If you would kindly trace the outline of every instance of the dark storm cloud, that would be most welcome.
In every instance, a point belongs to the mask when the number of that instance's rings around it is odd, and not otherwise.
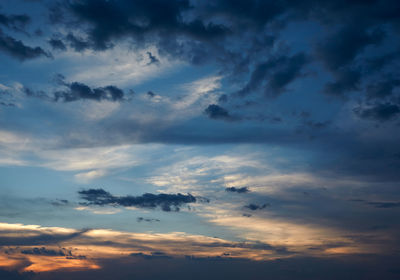
[[[48,42],[52,48],[53,50],[57,50],[64,51],[67,49],[63,41],[59,39],[55,38],[53,38],[48,41]]]
[[[115,86],[110,85],[103,87],[91,87],[83,83],[77,82],[72,82],[70,83],[65,81],[65,77],[59,74],[54,77],[55,83],[65,89],[60,89],[55,91],[51,94],[48,94],[42,91],[35,91],[31,89],[26,87],[23,89],[26,95],[30,97],[34,97],[45,100],[49,101],[58,102],[71,102],[81,100],[85,100],[104,101],[102,100],[114,101],[114,102],[127,100],[126,95],[123,90]]]
[[[335,33],[330,35],[325,41],[317,46],[317,54],[329,69],[333,71],[336,71],[343,67],[348,65],[353,62],[356,56],[364,50],[367,46],[372,44],[376,45],[383,41],[384,36],[384,32],[378,29],[370,32],[366,31],[366,27],[355,24],[356,25],[347,25]]]
[[[378,121],[387,121],[392,119],[398,116],[400,112],[400,108],[399,105],[395,104],[387,103],[383,103],[381,104],[376,104],[372,106],[366,107],[368,108],[362,107],[358,107],[354,109],[354,111],[360,118]]]
[[[222,107],[218,105],[214,104],[210,104],[204,111],[204,112],[209,118],[213,119],[217,119],[221,120],[230,121],[236,120],[236,118],[230,115],[228,111]]]
[[[85,84],[77,82],[74,82],[66,86],[68,87],[67,91],[59,91],[55,92],[55,101],[62,100],[65,102],[69,102],[78,100],[83,99],[89,99],[99,101],[103,100],[118,101],[122,100],[124,96],[124,92],[116,86],[108,85],[110,86],[95,88],[91,88]]]
[[[323,91],[329,95],[343,96],[348,92],[362,90],[361,84],[368,75],[391,63],[393,58],[398,56],[398,51],[372,58],[364,55],[367,48],[382,45],[383,41],[388,38],[399,43],[388,25],[397,28],[400,24],[398,13],[399,5],[398,1],[307,1],[299,2],[287,0],[281,1],[195,1],[179,0],[169,1],[153,0],[145,2],[138,0],[130,1],[126,0],[106,1],[83,0],[63,3],[52,9],[53,13],[61,16],[51,16],[55,24],[64,24],[70,31],[73,25],[82,37],[78,37],[70,32],[66,39],[74,50],[81,51],[86,49],[101,50],[111,48],[121,40],[128,39],[134,47],[156,46],[160,55],[165,55],[197,65],[209,62],[216,62],[226,77],[230,78],[241,87],[235,96],[243,96],[256,92],[260,92],[269,97],[275,97],[286,91],[286,86],[304,75],[303,70],[313,59],[321,61],[333,77],[333,81],[327,83]],[[290,23],[307,20],[317,22],[324,31],[316,34],[309,43],[309,48],[315,47],[314,57],[304,52],[295,54],[289,50],[292,46],[277,45],[280,31]],[[148,53],[150,64],[159,62],[152,53]],[[276,53],[270,52],[274,47],[280,50]],[[249,78],[247,73],[252,73]]]
[[[248,193],[250,190],[249,191],[248,187],[242,187],[238,188],[234,187],[228,187],[224,190],[228,192],[244,193]]]
[[[132,206],[142,208],[148,208],[153,209],[157,207],[160,207],[162,211],[170,212],[171,211],[179,211],[181,206],[184,204],[193,203],[197,201],[195,197],[190,194],[185,195],[180,193],[176,194],[156,194],[146,193],[140,196],[114,196],[102,189],[89,189],[85,190],[79,191],[81,198],[88,201],[85,205],[97,205],[102,206],[107,205],[128,207]]]
[[[31,47],[26,45],[21,41],[14,38],[3,33],[0,28],[0,51],[1,51],[21,61],[23,61],[40,57],[44,57],[51,58],[51,54],[45,51],[40,47]]]
[[[190,10],[190,5],[189,1],[174,0],[165,2],[159,0],[145,1],[128,1],[124,0],[116,1],[90,1],[72,1],[63,5],[73,16],[75,20],[89,25],[87,33],[91,48],[98,50],[103,50],[112,47],[116,39],[127,37],[132,37],[138,40],[148,40],[147,36],[158,36],[162,37],[164,33],[187,36],[200,40],[207,40],[211,37],[218,36],[225,33],[225,29],[218,25],[211,23],[205,24],[201,21],[196,19],[188,22],[182,21],[182,12]]]
[[[14,30],[19,31],[23,30],[25,27],[31,20],[29,16],[25,14],[12,15],[8,15],[0,14],[0,25],[2,25],[6,27]]]
[[[247,85],[237,92],[237,95],[244,96],[260,89],[263,91],[266,96],[275,97],[285,91],[287,85],[294,81],[297,77],[301,76],[303,67],[307,64],[308,59],[304,53],[300,53],[292,56],[283,56],[272,58],[268,61],[257,65],[251,75],[250,80]]]
[[[65,38],[67,42],[68,42],[70,47],[74,49],[75,51],[80,52],[90,48],[90,43],[76,36],[71,33],[69,33]]]
[[[334,71],[334,81],[327,83],[324,88],[324,93],[331,95],[340,97],[344,97],[347,92],[352,91],[356,91],[360,89],[359,85],[360,85],[362,75],[360,71],[358,70],[344,68],[338,72]]]
[[[375,83],[369,84],[366,89],[367,97],[370,99],[379,99],[391,96],[394,94],[395,89],[399,88],[400,86],[400,79],[396,77],[392,77],[390,78],[386,78],[385,80],[379,81]]]

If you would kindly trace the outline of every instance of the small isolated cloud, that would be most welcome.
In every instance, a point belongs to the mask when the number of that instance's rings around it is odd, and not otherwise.
[[[239,187],[241,188],[237,187],[239,188],[235,187],[227,187],[225,190],[225,191],[230,192],[243,193],[247,193],[251,191],[247,188],[249,187]]]
[[[150,218],[138,217],[137,220],[137,222],[143,222],[141,221],[148,222],[160,222],[160,220],[158,219]]]
[[[162,211],[170,212],[171,211],[179,211],[181,205],[196,202],[196,198],[190,194],[156,194],[146,193],[140,196],[115,196],[106,191],[102,189],[90,189],[84,190],[78,192],[82,199],[89,201],[81,204],[86,205],[96,205],[103,206],[107,205],[129,207],[149,208],[152,209],[160,207]]]
[[[227,110],[220,106],[215,104],[210,104],[204,111],[204,112],[209,118],[219,120],[232,121],[237,119],[231,115]]]
[[[261,210],[267,208],[265,207],[269,206],[269,204],[265,204],[261,205],[253,204],[251,202],[251,204],[244,206],[246,208],[253,211],[257,210]]]

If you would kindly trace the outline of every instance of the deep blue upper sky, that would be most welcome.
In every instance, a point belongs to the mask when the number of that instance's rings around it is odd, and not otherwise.
[[[0,241],[0,276],[41,279],[71,277],[65,269],[77,270],[75,279],[111,279],[110,268],[121,266],[121,277],[159,279],[160,275],[148,274],[147,268],[154,266],[163,271],[172,265],[171,278],[184,278],[190,270],[230,271],[229,279],[248,279],[245,274],[233,273],[231,268],[253,271],[252,277],[260,278],[266,270],[276,279],[308,279],[326,277],[326,272],[336,270],[331,279],[362,279],[361,270],[374,279],[397,279],[396,260],[399,256],[400,172],[400,2],[392,0],[261,1],[220,0],[216,1],[162,0],[70,0],[66,1],[24,0],[12,1],[0,0]],[[310,265],[312,271],[293,272],[304,264]],[[144,269],[134,272],[129,268],[132,262]],[[366,264],[365,259],[377,264],[374,270]],[[342,260],[355,263],[343,266]]]

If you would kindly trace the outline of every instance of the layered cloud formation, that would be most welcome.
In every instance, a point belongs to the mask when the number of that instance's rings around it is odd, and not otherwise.
[[[240,279],[259,278],[284,279],[397,279],[399,254],[400,166],[400,70],[399,2],[391,0],[349,1],[281,1],[113,0],[19,1],[0,4],[0,202],[0,278],[15,279],[165,279],[166,275],[172,279]]]

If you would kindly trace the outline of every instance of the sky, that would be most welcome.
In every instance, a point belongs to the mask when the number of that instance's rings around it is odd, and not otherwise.
[[[260,0],[63,0],[0,0],[0,278],[13,280],[86,279],[400,279],[400,2],[396,0],[328,0],[324,1]]]

